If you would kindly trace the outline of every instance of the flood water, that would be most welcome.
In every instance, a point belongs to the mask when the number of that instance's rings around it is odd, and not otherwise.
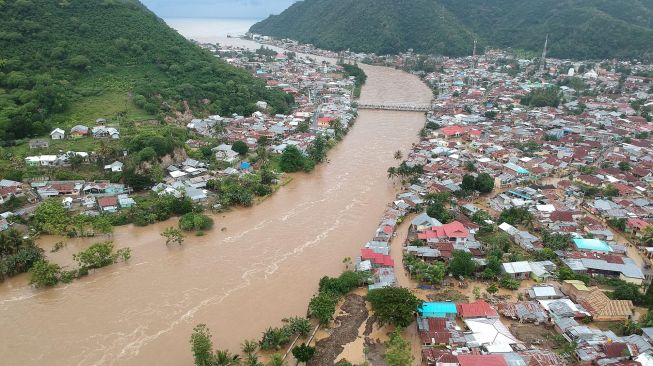
[[[384,209],[394,198],[395,188],[387,178],[386,168],[394,164],[393,153],[399,149],[405,153],[418,138],[417,134],[424,122],[423,113],[361,111],[355,126],[341,143],[329,152],[329,162],[318,166],[313,173],[293,175],[294,180],[257,206],[215,216],[215,228],[202,237],[189,236],[182,247],[166,246],[160,232],[166,227],[176,225],[175,220],[146,227],[117,227],[112,238],[117,247],[132,247],[131,261],[104,268],[70,284],[46,290],[37,290],[28,286],[25,275],[0,284],[0,365],[192,365],[192,357],[188,340],[194,325],[205,322],[212,331],[216,347],[237,350],[242,339],[259,339],[264,328],[280,325],[283,317],[305,316],[308,303],[322,275],[336,275],[343,270],[342,258],[356,256],[361,246],[370,239]],[[362,102],[429,102],[432,93],[416,77],[388,68],[364,66],[369,79],[363,90]],[[61,251],[50,255],[57,263],[70,264],[72,254],[94,241],[74,240]],[[39,241],[46,250],[62,238],[46,237]]]

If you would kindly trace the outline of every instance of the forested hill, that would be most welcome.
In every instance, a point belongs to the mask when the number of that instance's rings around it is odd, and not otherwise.
[[[479,51],[486,46],[519,49],[540,53],[547,33],[549,36],[549,54],[554,57],[584,59],[653,57],[653,0],[408,0],[304,0],[294,4],[279,15],[274,15],[252,26],[251,32],[286,38],[290,38],[322,48],[383,54],[403,52],[410,48],[418,52],[458,56],[471,55],[473,47],[473,40],[477,39]]]
[[[187,101],[191,109],[198,114],[251,113],[257,100],[267,100],[278,112],[288,108],[284,93],[267,91],[263,81],[257,80],[247,72],[223,63],[210,54],[185,39],[136,0],[0,0],[0,118],[0,142],[47,133],[52,126],[74,117],[84,124],[112,113],[123,114],[128,110],[146,117],[161,117],[185,109],[183,101]]]

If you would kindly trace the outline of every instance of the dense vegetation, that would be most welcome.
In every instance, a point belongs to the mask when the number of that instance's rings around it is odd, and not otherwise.
[[[362,87],[365,83],[367,79],[367,75],[365,73],[358,65],[354,64],[346,64],[344,63],[340,65],[343,67],[343,72],[345,76],[351,77],[351,76],[355,77],[355,88],[353,93],[354,97],[360,97],[361,91],[362,91]]]
[[[131,248],[122,248],[114,251],[114,244],[110,241],[106,241],[93,244],[86,249],[72,256],[79,266],[75,269],[69,270],[62,269],[59,265],[49,262],[45,259],[38,260],[30,269],[30,283],[37,287],[50,287],[55,285],[60,282],[69,283],[74,279],[88,275],[90,270],[105,267],[118,262],[122,260],[126,262],[131,256]]]
[[[279,15],[274,15],[252,27],[250,31],[280,37],[291,38],[327,49],[372,52],[379,54],[398,53],[412,48],[417,52],[460,56],[471,55],[474,38],[479,42],[477,48],[480,52],[486,46],[519,49],[541,53],[546,34],[549,34],[549,54],[555,57],[572,58],[653,57],[653,30],[650,19],[653,14],[653,2],[649,0],[572,0],[568,1],[548,0],[535,1],[500,0],[306,0],[294,4]]]
[[[325,276],[320,280],[318,293],[311,300],[308,307],[308,312],[311,317],[317,320],[324,325],[328,324],[331,320],[335,312],[337,303],[341,297],[364,283],[369,277],[369,273],[365,272],[358,272],[346,271],[336,278]]]
[[[244,114],[254,112],[256,100],[266,100],[275,112],[286,112],[290,98],[280,92],[266,89],[263,81],[256,80],[246,71],[227,65],[185,39],[135,0],[74,0],[58,1],[36,0],[1,0],[0,5],[0,97],[0,141],[6,142],[47,133],[53,125],[67,124],[72,118],[86,124],[98,117],[131,117],[161,117],[189,109],[198,115],[239,113]]]
[[[30,238],[24,238],[20,232],[14,229],[10,229],[0,234],[0,281],[17,274],[25,272],[35,263],[43,258],[43,252]]]

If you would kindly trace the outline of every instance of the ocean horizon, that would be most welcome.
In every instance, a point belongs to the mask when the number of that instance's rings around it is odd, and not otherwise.
[[[247,33],[250,27],[262,19],[244,18],[223,18],[201,17],[167,17],[162,19],[172,28],[185,37],[200,42],[216,42],[227,37],[229,35],[239,35]]]

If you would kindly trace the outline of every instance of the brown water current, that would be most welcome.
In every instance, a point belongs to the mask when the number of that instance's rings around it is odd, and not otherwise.
[[[329,152],[329,162],[318,166],[313,173],[293,175],[294,180],[257,206],[215,216],[215,228],[202,237],[188,236],[182,247],[166,246],[160,232],[166,227],[176,225],[176,219],[146,227],[117,227],[112,238],[117,247],[132,247],[132,257],[128,263],[121,263],[94,272],[85,278],[47,290],[36,290],[27,285],[27,275],[0,284],[0,365],[189,365],[193,363],[188,340],[194,325],[204,322],[211,328],[216,347],[237,350],[242,339],[258,339],[265,328],[280,325],[283,317],[305,316],[308,303],[322,275],[336,275],[343,270],[342,258],[356,256],[361,246],[370,239],[384,209],[394,198],[397,189],[387,178],[386,168],[397,163],[392,157],[395,150],[407,151],[418,139],[417,134],[425,120],[422,113],[378,111],[361,111],[354,127],[342,142]],[[404,102],[429,103],[431,92],[417,77],[389,68],[364,66],[369,79],[363,90],[362,102]],[[70,240],[63,250],[50,255],[49,248],[62,238],[46,237],[39,241],[53,261],[69,265],[73,253],[97,240]]]

